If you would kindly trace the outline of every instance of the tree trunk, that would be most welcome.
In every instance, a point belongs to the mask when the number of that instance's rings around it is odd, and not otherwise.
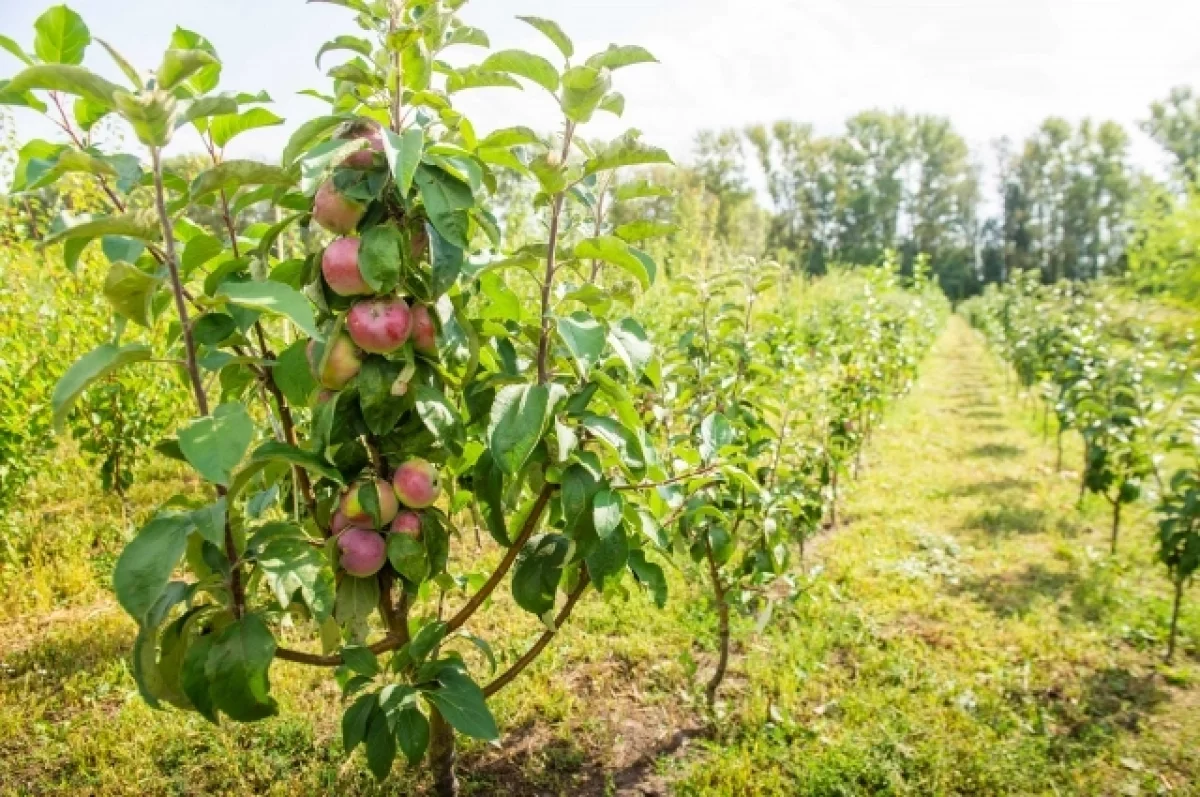
[[[719,656],[716,668],[706,687],[706,697],[710,710],[715,704],[716,693],[725,676],[728,664],[730,635],[728,606],[724,588],[717,565],[710,546],[706,540],[706,551],[711,579],[718,612],[718,634]]]
[[[1087,484],[1087,476],[1088,456],[1087,445],[1085,441],[1084,450],[1084,460],[1080,478],[1080,486],[1078,502],[1080,509],[1083,504],[1086,492]]]
[[[836,530],[838,525],[837,509],[838,499],[838,473],[835,467],[832,477],[831,485],[832,487],[832,497],[830,509],[830,520],[831,530]]]
[[[459,784],[455,773],[456,761],[454,730],[445,720],[437,709],[433,709],[430,716],[431,724],[430,743],[428,753],[428,763],[434,782],[434,793],[440,797],[459,797]]]
[[[1184,580],[1178,577],[1175,581],[1174,595],[1167,650],[1165,660],[1169,665],[1173,660],[1176,647],[1178,624],[1178,620],[1181,609],[1184,585]]]
[[[1056,466],[1056,472],[1062,472],[1063,456],[1063,432],[1060,426],[1056,438],[1057,453]]]
[[[1122,504],[1119,498],[1113,503],[1111,542],[1111,554],[1116,555],[1118,548],[1118,540],[1120,521],[1121,508]]]

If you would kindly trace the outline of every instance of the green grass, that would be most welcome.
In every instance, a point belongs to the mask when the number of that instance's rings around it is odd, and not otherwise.
[[[953,320],[928,361],[916,391],[895,406],[866,456],[866,470],[848,494],[844,526],[811,545],[804,594],[759,635],[751,618],[737,618],[734,665],[710,728],[698,687],[712,661],[713,625],[702,583],[686,572],[673,573],[670,608],[659,613],[638,593],[589,599],[542,659],[493,704],[505,734],[502,746],[464,745],[463,784],[474,794],[548,794],[675,793],[684,795],[1027,794],[1200,794],[1200,606],[1186,608],[1182,657],[1173,669],[1160,667],[1169,585],[1152,556],[1152,528],[1146,511],[1131,512],[1117,559],[1108,557],[1107,513],[1099,501],[1077,513],[1074,473],[1055,473],[1053,442],[1043,443],[1037,418],[1004,388],[1001,370],[959,318]],[[280,662],[272,670],[282,716],[257,725],[212,727],[193,715],[150,710],[137,698],[125,658],[134,631],[103,588],[125,526],[115,502],[60,495],[48,483],[21,512],[46,541],[33,566],[3,571],[8,622],[0,634],[0,794],[413,794],[424,782],[400,771],[382,787],[374,786],[357,756],[346,763],[338,740],[338,692],[326,674]],[[537,630],[502,596],[479,629],[508,658],[518,653]],[[133,502],[142,512],[178,485],[164,472],[141,488]],[[65,504],[58,512],[36,510],[48,500]]]

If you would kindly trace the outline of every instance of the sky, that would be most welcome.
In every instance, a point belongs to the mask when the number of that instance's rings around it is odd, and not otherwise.
[[[625,119],[598,122],[588,135],[612,135],[631,125],[642,130],[647,141],[667,148],[679,162],[688,160],[696,131],[788,118],[812,123],[821,133],[836,133],[847,115],[870,108],[949,115],[987,173],[995,160],[989,143],[1004,135],[1020,141],[1048,117],[1114,119],[1131,131],[1135,163],[1156,172],[1166,159],[1136,128],[1150,104],[1178,84],[1200,85],[1200,3],[1193,0],[473,0],[461,12],[465,22],[488,31],[494,49],[519,47],[554,56],[553,47],[514,15],[544,16],[558,20],[584,55],[614,43],[639,44],[651,50],[662,63],[620,70],[614,84],[628,98]],[[312,60],[321,43],[340,33],[356,33],[349,10],[292,0],[70,0],[96,36],[107,40],[138,66],[154,68],[176,23],[211,38],[225,63],[224,90],[268,90],[288,125],[245,134],[229,148],[233,156],[273,159],[297,123],[323,112],[323,103],[296,94],[300,89],[330,87]],[[553,104],[540,89],[489,89],[460,93],[455,100],[482,132],[518,123],[549,130],[558,123]],[[0,32],[31,46],[33,22],[48,4],[29,0],[0,0]],[[115,80],[120,77],[101,49],[93,45],[86,64]],[[16,121],[22,138],[53,131],[21,110]],[[0,77],[15,72],[19,63],[0,50]],[[459,59],[482,59],[483,50],[458,47]],[[182,152],[199,144],[185,135],[172,146]]]

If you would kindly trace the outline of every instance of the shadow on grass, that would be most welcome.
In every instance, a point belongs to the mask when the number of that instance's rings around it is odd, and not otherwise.
[[[1084,676],[1079,700],[1063,700],[1060,695],[1051,700],[1049,708],[1062,730],[1053,736],[1051,754],[1060,760],[1075,760],[1096,755],[1111,744],[1123,733],[1139,733],[1146,717],[1168,698],[1168,694],[1158,687],[1156,674],[1152,672],[1143,676],[1135,675],[1126,669],[1113,667],[1094,671]]]
[[[955,410],[965,418],[973,420],[999,420],[1003,418],[1003,413],[997,410],[979,409],[971,409],[969,410]]]
[[[547,794],[569,794],[573,797],[602,797],[612,794],[665,795],[669,793],[667,784],[656,775],[656,765],[659,758],[676,754],[692,739],[709,737],[711,730],[703,726],[681,728],[665,739],[634,747],[644,751],[629,764],[618,769],[611,769],[574,740],[557,737],[551,729],[531,721],[506,734],[503,751],[497,756],[485,753],[477,757],[465,757],[460,768],[460,775],[468,794],[501,794],[513,797],[540,797]]]
[[[1050,570],[1040,564],[1031,564],[1022,570],[966,579],[954,589],[954,595],[966,594],[1000,617],[1023,616],[1041,601],[1055,602],[1079,580],[1075,573]]]
[[[1034,482],[1028,479],[1007,477],[1001,479],[965,484],[947,491],[945,494],[951,497],[963,498],[972,497],[992,497],[1014,491],[1026,491],[1034,487]]]
[[[60,692],[64,684],[78,673],[96,670],[109,663],[127,656],[133,642],[133,635],[130,629],[113,627],[107,624],[74,626],[71,632],[59,632],[26,648],[7,655],[0,662],[0,692],[15,688],[23,692],[35,691]]]
[[[1035,534],[1044,531],[1047,521],[1047,515],[1044,510],[1022,506],[1008,505],[1000,505],[972,514],[965,519],[962,528],[966,531],[981,532],[992,538],[1000,538],[1015,535]]]
[[[974,458],[1009,459],[1019,457],[1025,450],[1015,445],[990,443],[974,447],[967,451],[967,456]]]

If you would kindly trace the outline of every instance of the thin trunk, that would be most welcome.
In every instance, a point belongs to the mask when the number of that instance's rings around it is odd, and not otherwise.
[[[1184,586],[1184,580],[1181,578],[1176,578],[1174,588],[1174,595],[1167,650],[1165,660],[1168,664],[1173,661],[1177,639],[1178,621],[1181,609]]]
[[[1118,498],[1113,504],[1111,542],[1111,554],[1116,555],[1118,548],[1118,540],[1122,502]]]
[[[1063,461],[1063,433],[1060,426],[1056,436],[1057,455],[1056,464],[1056,472],[1061,472]]]
[[[724,678],[728,666],[730,634],[729,623],[729,613],[725,590],[720,575],[711,547],[706,539],[706,552],[715,599],[717,604],[718,616],[719,656],[717,665],[712,677],[706,687],[706,697],[710,710],[715,704],[716,693]]]
[[[1088,457],[1087,444],[1085,440],[1084,447],[1084,461],[1080,477],[1080,485],[1078,502],[1078,506],[1082,507],[1086,493],[1087,481]]]
[[[459,793],[459,783],[455,772],[456,756],[454,731],[437,709],[432,709],[430,717],[430,742],[428,752],[428,763],[434,782],[434,793],[441,797],[456,797]]]
[[[838,525],[837,509],[838,499],[838,473],[835,468],[832,478],[832,497],[830,511],[830,525],[832,530],[836,530]]]

